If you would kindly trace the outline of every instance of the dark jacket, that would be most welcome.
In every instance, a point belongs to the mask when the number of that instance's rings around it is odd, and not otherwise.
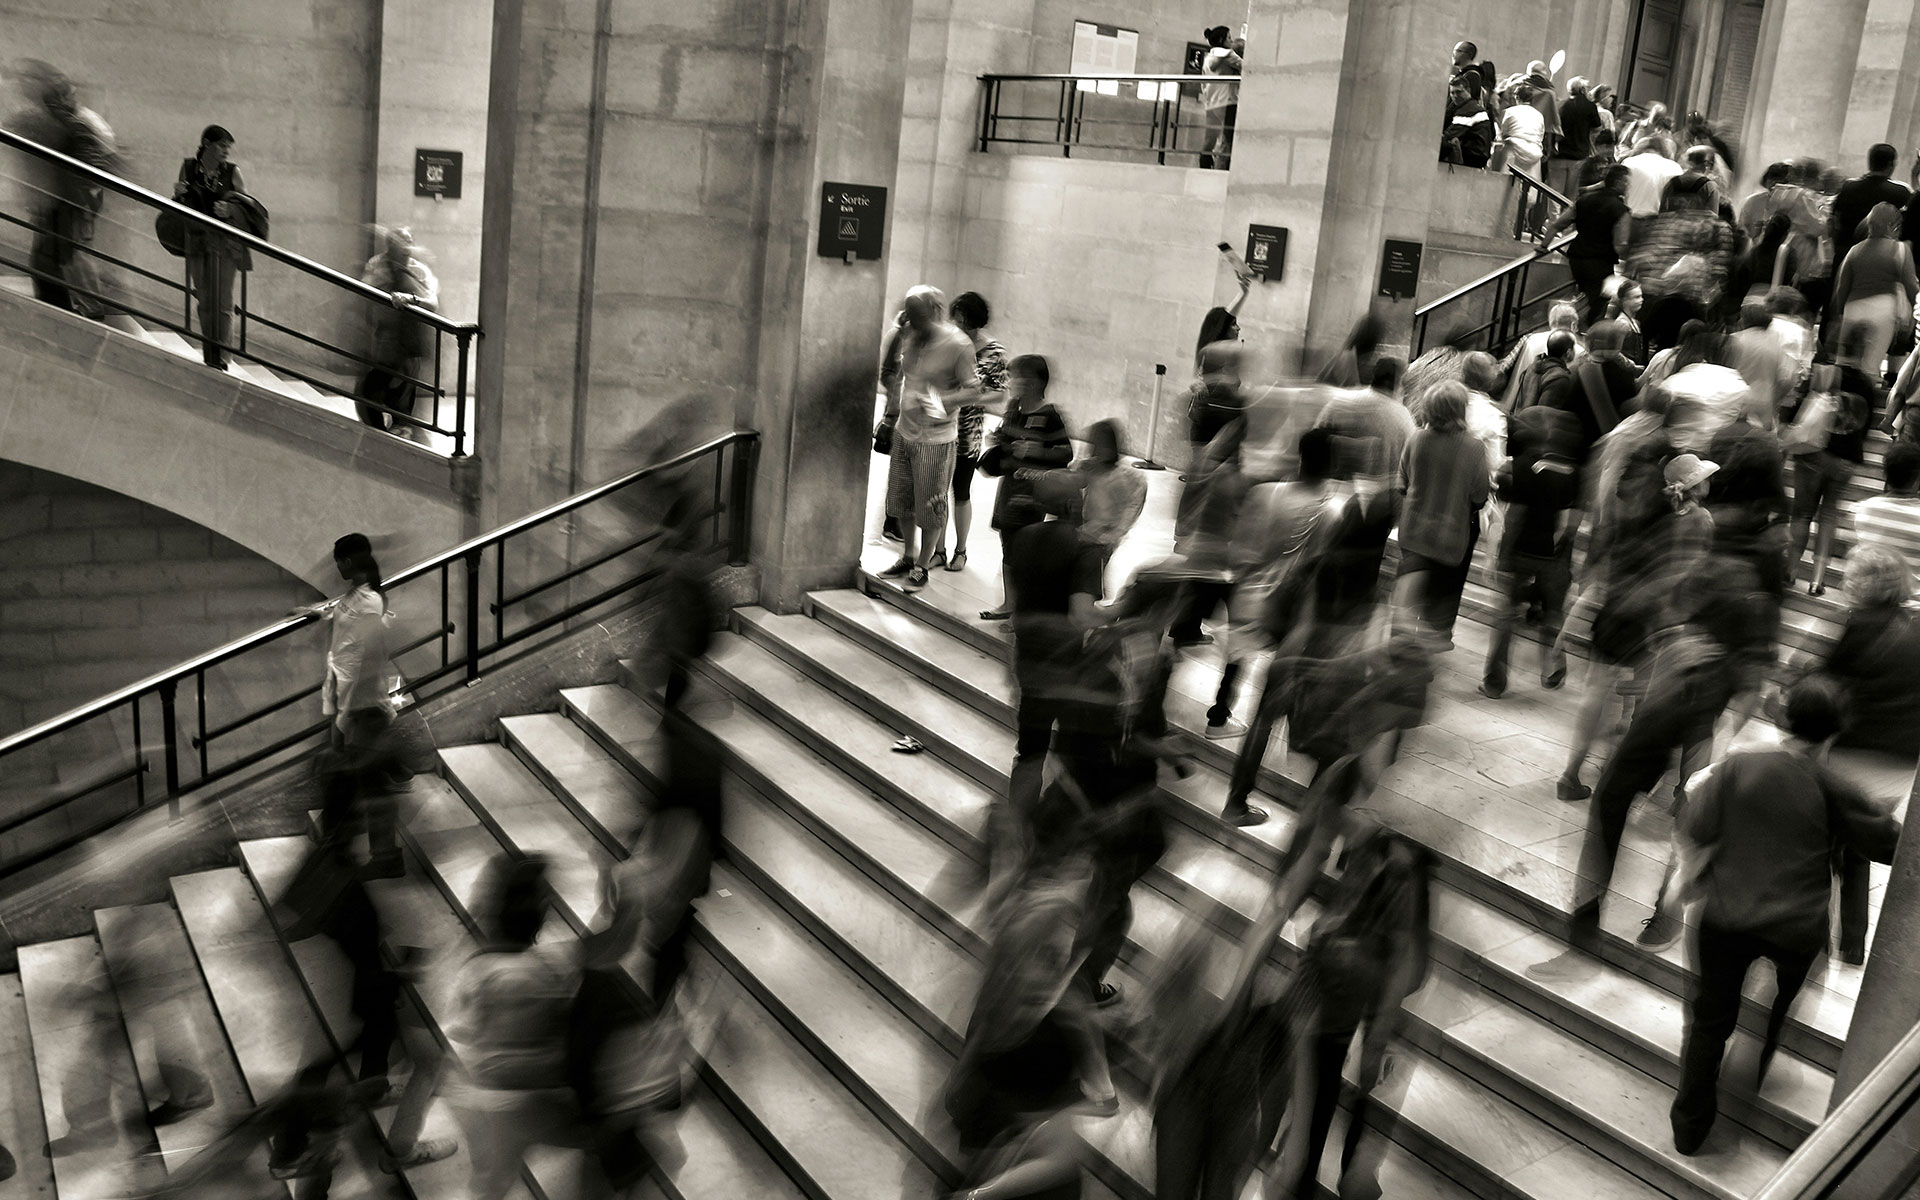
[[[1532,397],[1531,405],[1545,406],[1572,412],[1573,379],[1567,363],[1543,354],[1536,359],[1531,369],[1535,376],[1531,387]]]
[[[1887,202],[1900,209],[1905,209],[1911,196],[1910,189],[1884,175],[1868,174],[1847,181],[1835,196],[1830,209],[1829,225],[1834,245],[1834,262],[1836,270],[1844,260],[1848,250],[1859,240],[1859,227],[1876,203]]]
[[[1481,98],[1469,97],[1465,102],[1447,109],[1442,136],[1441,161],[1457,162],[1469,168],[1484,168],[1489,158],[1494,130],[1494,122]]]

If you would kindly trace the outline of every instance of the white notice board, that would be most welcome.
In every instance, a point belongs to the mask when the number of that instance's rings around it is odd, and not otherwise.
[[[1139,36],[1137,31],[1090,22],[1075,21],[1070,72],[1077,75],[1130,75],[1136,73],[1137,53]],[[1097,89],[1104,94],[1117,94],[1118,86],[1114,81],[1102,81],[1097,84]],[[1082,90],[1096,90],[1095,83],[1081,84]]]

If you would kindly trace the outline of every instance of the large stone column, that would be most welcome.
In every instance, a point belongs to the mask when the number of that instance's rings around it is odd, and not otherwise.
[[[1770,0],[1767,10],[1751,108],[1756,118],[1750,125],[1748,162],[1767,163],[1808,155],[1835,162],[1842,146],[1848,108],[1837,100],[1850,94],[1859,57],[1869,0]]]
[[[1868,0],[1847,102],[1843,134],[1839,144],[1839,159],[1851,172],[1864,162],[1868,147],[1879,142],[1890,142],[1906,152],[1913,149],[1908,142],[1915,90],[1915,73],[1920,70],[1920,6],[1913,0]]]
[[[765,241],[766,270],[753,424],[763,433],[754,501],[753,560],[762,568],[762,602],[779,611],[795,610],[808,589],[851,583],[860,557],[871,446],[869,439],[887,299],[886,260],[848,263],[816,255],[821,189],[825,181],[887,185],[896,177],[912,10],[896,0],[820,0],[795,7],[781,99]]]
[[[1462,0],[1353,0],[1334,130],[1334,146],[1318,248],[1317,286],[1311,298],[1308,328],[1309,366],[1316,366],[1340,345],[1356,319],[1376,305],[1389,322],[1390,341],[1398,342],[1412,325],[1413,296],[1395,300],[1378,295],[1379,272],[1387,238],[1426,243],[1437,164],[1438,131],[1446,102],[1446,60],[1469,6]]]
[[[1284,279],[1258,285],[1240,315],[1247,342],[1270,354],[1269,366],[1275,373],[1293,373],[1303,364],[1308,340],[1309,310],[1319,288],[1352,288],[1353,276],[1343,269],[1334,280],[1325,280],[1321,245],[1350,12],[1361,0],[1255,0],[1250,9],[1247,49],[1221,239],[1244,248],[1248,224],[1279,226],[1289,230]],[[1215,291],[1221,304],[1234,292],[1231,271],[1222,263]]]

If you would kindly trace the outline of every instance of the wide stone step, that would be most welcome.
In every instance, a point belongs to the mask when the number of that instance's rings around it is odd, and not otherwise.
[[[238,867],[174,877],[170,882],[174,901],[253,1102],[262,1103],[283,1092],[304,1065],[334,1052],[313,1005],[252,884]],[[344,1155],[335,1170],[332,1195],[344,1197],[386,1197],[398,1195],[397,1184],[377,1169],[374,1146],[357,1134],[343,1140]]]
[[[0,1200],[43,1200],[54,1195],[53,1161],[45,1152],[47,1133],[39,1094],[21,981],[17,973],[0,974],[0,1144],[6,1145],[16,1160],[16,1173],[10,1180],[0,1181]]]
[[[1573,719],[1565,691],[1523,700],[1513,693],[1493,711],[1438,696],[1429,703],[1428,725],[1408,733],[1401,758],[1363,809],[1428,847],[1438,858],[1437,880],[1489,911],[1516,919],[1556,942],[1564,939],[1572,906],[1574,860],[1587,812],[1554,799],[1550,781],[1564,755],[1541,734]],[[911,597],[881,583],[872,594],[820,592],[809,600],[820,622],[739,610],[736,623],[802,673],[879,719],[889,719],[922,737],[936,756],[959,755],[960,768],[974,777],[985,763],[1003,784],[1011,734],[956,748],[939,713],[962,706],[1006,716],[1013,685],[1004,665],[996,678],[987,660],[1008,652],[1003,632],[964,613],[966,597],[935,589]],[[1199,736],[1219,672],[1184,656],[1177,664],[1167,706],[1170,723],[1203,765],[1198,775],[1163,789],[1186,802],[1173,810],[1190,827],[1255,860],[1275,861],[1291,834],[1281,821],[1242,831],[1217,817],[1240,740],[1209,741]],[[1678,998],[1687,995],[1693,980],[1683,942],[1654,954],[1633,944],[1659,885],[1668,836],[1666,819],[1641,804],[1631,820],[1603,921],[1605,963]],[[1787,1048],[1827,1072],[1837,1063],[1858,986],[1858,972],[1831,971],[1803,989],[1784,1037]],[[1291,805],[1303,788],[1306,767],[1275,738],[1260,776],[1265,795]],[[1484,631],[1464,623],[1455,635],[1463,650],[1439,658],[1442,672],[1479,669],[1471,652],[1484,649]],[[1764,1030],[1771,990],[1750,982],[1741,1024],[1752,1032]],[[823,622],[847,633],[859,646],[836,644]],[[727,650],[713,656],[715,669],[725,670]],[[896,709],[888,702],[897,695],[909,700]],[[1539,991],[1527,980],[1521,998]],[[968,649],[984,656],[968,666]]]
[[[159,1186],[165,1177],[155,1146],[130,1045],[98,941],[90,935],[19,947],[18,958],[28,1032],[47,1134],[57,1142],[51,1165],[61,1200],[110,1200]],[[38,1144],[22,1147],[24,1158],[33,1158]]]
[[[176,1093],[174,1084],[204,1084],[211,1103],[181,1120],[155,1129],[164,1164],[170,1172],[179,1169],[198,1151],[251,1112],[252,1103],[177,913],[166,903],[153,903],[95,910],[94,924],[130,1039],[136,1047],[150,1047],[151,1055],[135,1051],[142,1091],[150,1108],[167,1099],[179,1105],[194,1097]],[[249,1186],[271,1189],[263,1148],[244,1164]]]

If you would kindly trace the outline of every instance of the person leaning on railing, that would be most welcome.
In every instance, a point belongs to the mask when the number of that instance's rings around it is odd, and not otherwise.
[[[1475,169],[1484,168],[1489,160],[1495,125],[1480,97],[1480,80],[1476,70],[1468,68],[1455,73],[1449,84],[1449,99],[1441,143],[1440,160]]]

